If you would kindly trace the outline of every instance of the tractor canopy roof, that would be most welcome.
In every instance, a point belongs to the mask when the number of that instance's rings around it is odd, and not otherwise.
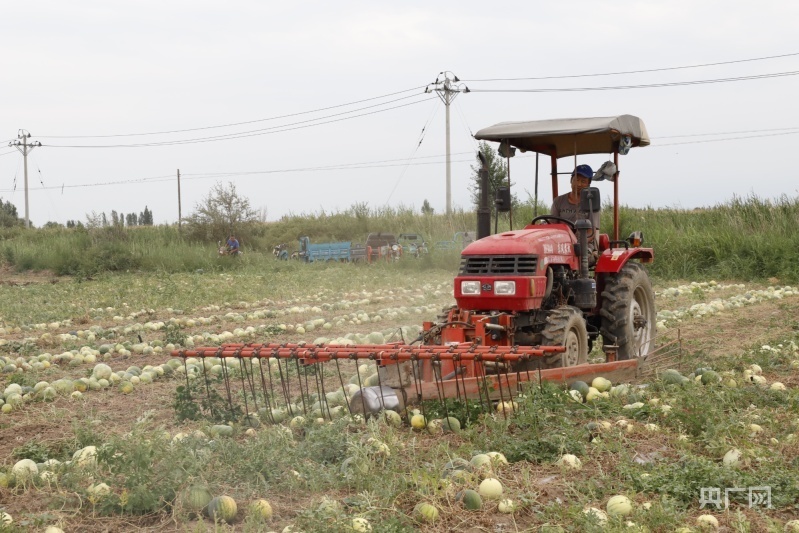
[[[503,122],[480,130],[474,135],[475,139],[507,143],[523,152],[530,151],[546,154],[558,158],[584,154],[611,153],[619,149],[619,141],[625,136],[630,138],[632,147],[649,145],[650,141],[645,125],[640,118],[630,115],[621,115],[612,117],[603,117],[541,120],[518,122]]]

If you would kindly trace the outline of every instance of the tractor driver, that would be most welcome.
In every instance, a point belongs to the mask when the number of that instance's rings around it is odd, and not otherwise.
[[[551,208],[551,215],[575,222],[586,215],[579,210],[581,191],[590,186],[593,176],[593,171],[589,165],[584,164],[576,166],[571,176],[571,192],[556,197]],[[593,256],[598,246],[600,215],[599,211],[590,214],[593,227],[588,234],[589,248]]]

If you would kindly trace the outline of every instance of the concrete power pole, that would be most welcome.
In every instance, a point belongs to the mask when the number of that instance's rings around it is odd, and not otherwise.
[[[445,105],[446,113],[446,215],[451,214],[451,169],[450,146],[450,104],[460,92],[466,93],[470,92],[467,86],[461,83],[458,77],[448,70],[440,73],[433,84],[426,86],[425,93],[435,92]]]
[[[18,139],[22,139],[22,141],[15,141],[9,142],[9,146],[14,146],[23,154],[24,160],[24,177],[25,199],[25,227],[30,228],[29,211],[28,184],[28,176],[27,155],[36,147],[41,146],[41,142],[35,141],[29,144],[28,140],[31,136],[31,134],[25,130],[20,129],[18,133]]]

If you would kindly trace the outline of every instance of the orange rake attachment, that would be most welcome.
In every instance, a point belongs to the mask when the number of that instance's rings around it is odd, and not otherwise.
[[[332,419],[345,414],[373,415],[382,410],[394,410],[405,416],[405,406],[431,400],[440,402],[446,411],[447,400],[478,400],[484,410],[492,411],[493,401],[508,402],[521,391],[525,382],[563,381],[635,370],[636,360],[541,370],[542,358],[566,351],[562,346],[485,346],[468,343],[452,343],[445,345],[423,345],[393,344],[345,346],[341,345],[273,344],[232,344],[173,351],[171,355],[183,358],[187,390],[207,397],[199,403],[215,417],[224,403],[232,416],[257,413],[261,421],[275,423],[292,416]],[[210,387],[216,381],[224,385],[225,397],[213,395]]]

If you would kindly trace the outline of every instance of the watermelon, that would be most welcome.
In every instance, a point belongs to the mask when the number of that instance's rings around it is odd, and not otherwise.
[[[228,425],[213,425],[210,429],[211,436],[216,437],[227,437],[233,435],[233,427]]]
[[[569,389],[577,391],[581,394],[583,398],[588,394],[589,390],[589,385],[583,381],[573,381],[569,386]]]
[[[480,510],[482,507],[482,498],[476,491],[469,489],[457,493],[456,500],[462,502],[464,507],[468,510]]]
[[[457,470],[461,470],[470,471],[472,467],[469,461],[467,461],[464,459],[456,457],[445,464],[443,472],[443,475],[446,476],[451,472]]]
[[[457,418],[450,416],[443,420],[442,425],[445,432],[451,431],[453,432],[457,432],[461,430],[461,426],[460,422]]]
[[[596,377],[592,382],[591,386],[596,389],[600,392],[605,392],[609,391],[612,385],[610,381],[603,377]]]
[[[16,463],[12,468],[12,473],[18,481],[24,482],[33,478],[38,475],[39,471],[37,464],[30,459],[22,459]]]
[[[701,381],[703,385],[713,384],[718,383],[722,380],[719,374],[712,370],[705,370],[701,375]]]
[[[437,508],[433,505],[429,503],[423,502],[418,504],[414,508],[413,513],[414,517],[420,521],[425,522],[432,522],[436,521],[439,517],[439,512]]]
[[[222,521],[230,524],[235,518],[238,511],[236,502],[232,497],[222,495],[211,499],[206,508],[206,515],[216,521]]]
[[[499,480],[492,478],[486,478],[479,484],[478,491],[480,495],[488,499],[493,499],[497,500],[501,498],[503,491],[503,487]]]
[[[607,514],[611,516],[626,516],[632,513],[632,502],[625,496],[621,495],[617,495],[610,498],[606,506]]]
[[[270,503],[264,499],[259,499],[252,502],[249,507],[250,513],[253,516],[259,518],[257,519],[266,520],[272,518],[273,514],[273,510]]]
[[[198,515],[204,512],[207,506],[212,499],[212,495],[206,487],[199,485],[194,485],[189,487],[184,491],[181,499],[183,504],[191,515]]]

